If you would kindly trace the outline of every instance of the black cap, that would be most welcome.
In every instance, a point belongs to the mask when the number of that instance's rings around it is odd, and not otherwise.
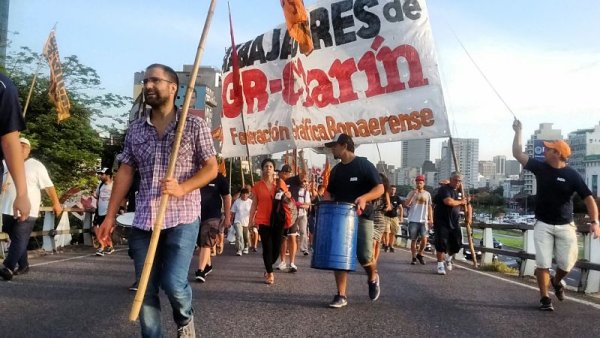
[[[336,143],[339,144],[343,144],[350,145],[354,146],[354,143],[352,139],[349,135],[341,133],[342,134],[336,134],[330,142],[325,143],[325,147],[329,148],[333,147]]]
[[[277,172],[282,172],[291,173],[292,171],[292,169],[290,165],[286,164],[281,167],[281,169]]]
[[[109,168],[104,167],[104,168],[97,170],[97,174],[101,174],[112,175],[112,170]]]

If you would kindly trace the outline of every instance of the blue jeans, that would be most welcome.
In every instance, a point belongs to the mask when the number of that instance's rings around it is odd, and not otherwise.
[[[6,232],[9,236],[11,243],[6,257],[4,261],[4,266],[14,272],[17,266],[21,269],[28,267],[29,263],[28,264],[27,248],[31,233],[35,224],[37,218],[33,217],[29,217],[24,222],[20,222],[12,216],[4,214],[2,216],[3,232]]]
[[[174,321],[179,326],[185,326],[193,316],[192,299],[192,290],[188,282],[188,273],[199,230],[199,219],[192,223],[178,225],[172,228],[162,230],[159,240],[153,265],[140,314],[142,337],[163,337],[161,325],[161,315],[159,295],[159,286],[163,289],[169,300],[172,308]],[[134,227],[129,238],[129,244],[134,262],[136,275],[140,279],[144,263],[150,242],[152,231],[144,231]]]

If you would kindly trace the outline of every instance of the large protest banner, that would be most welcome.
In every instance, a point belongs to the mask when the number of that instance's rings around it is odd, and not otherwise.
[[[246,142],[251,155],[275,153],[293,148],[320,147],[337,133],[342,132],[352,135],[357,144],[441,137],[449,137],[449,128],[427,9],[424,0],[322,0],[308,8],[314,50],[308,57],[299,53],[297,45],[290,39],[284,24],[237,47],[244,97],[235,96],[231,63],[231,48],[225,54],[222,99],[223,153],[225,157],[246,156]],[[245,129],[240,116],[243,110],[245,120]]]

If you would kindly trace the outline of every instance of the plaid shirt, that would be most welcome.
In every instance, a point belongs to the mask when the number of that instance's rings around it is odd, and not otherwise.
[[[162,141],[158,136],[157,131],[150,121],[150,117],[138,119],[131,124],[128,130],[123,151],[117,158],[121,163],[125,163],[138,169],[141,177],[140,185],[136,201],[136,209],[134,221],[132,226],[145,230],[151,230],[156,220],[160,203],[161,192],[159,180],[165,178],[167,173],[169,157],[175,137],[176,128],[180,113],[178,112],[175,121],[168,126]],[[205,121],[193,115],[188,115],[175,167],[174,178],[179,182],[185,181],[197,173],[202,167],[201,163],[216,154],[213,144],[210,131]],[[170,195],[164,221],[163,229],[175,227],[179,224],[191,223],[200,217],[200,190],[197,189],[179,198]]]

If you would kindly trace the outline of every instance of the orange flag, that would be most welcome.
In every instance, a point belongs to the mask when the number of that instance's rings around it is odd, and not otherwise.
[[[309,55],[313,51],[314,47],[309,25],[307,13],[302,0],[280,0],[281,5],[283,10],[289,35],[298,42],[302,54]]]
[[[225,159],[222,159],[219,164],[218,171],[220,173],[224,176],[227,176],[226,170]]]
[[[323,185],[326,189],[328,185],[331,168],[330,167],[329,161],[326,158],[326,160],[322,176],[323,178]]]
[[[70,103],[63,79],[63,73],[58,51],[54,30],[51,31],[44,47],[43,54],[47,61],[50,67],[50,82],[49,93],[50,99],[53,103],[58,114],[58,122],[62,121],[70,116]]]

